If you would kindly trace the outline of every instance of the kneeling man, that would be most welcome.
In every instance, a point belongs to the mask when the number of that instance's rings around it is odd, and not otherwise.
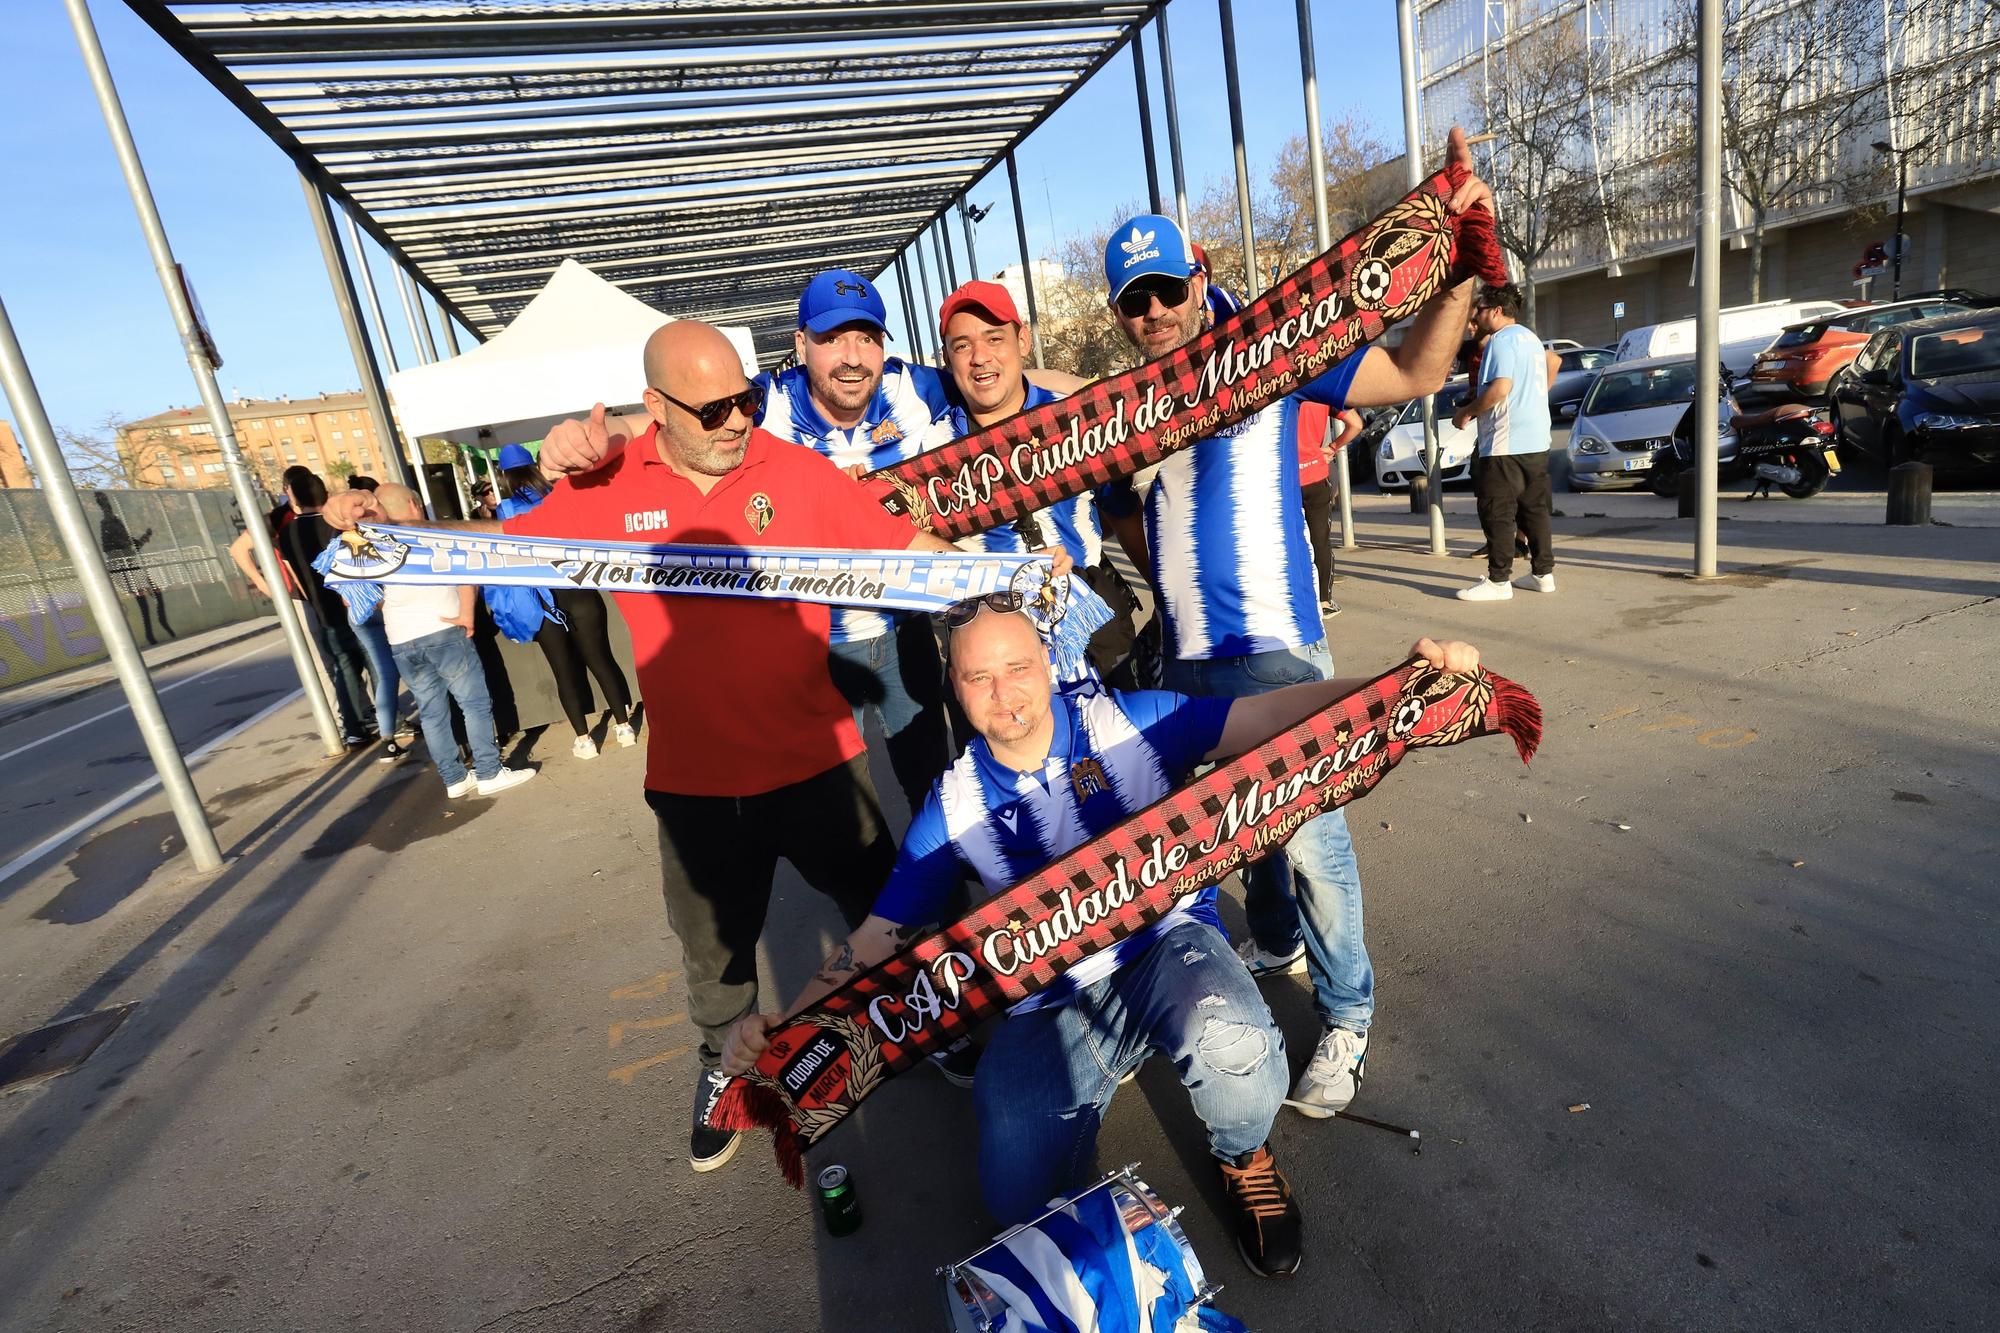
[[[1088,959],[1009,1011],[979,1064],[976,1084],[981,1184],[988,1206],[1004,1225],[1022,1221],[1090,1175],[1100,1120],[1120,1081],[1155,1051],[1171,1060],[1209,1132],[1243,1259],[1262,1276],[1290,1274],[1302,1259],[1302,1217],[1266,1142],[1289,1083],[1283,1040],[1253,982],[1222,934],[1212,887],[1190,895],[1154,924]],[[961,603],[946,613],[948,677],[977,735],[930,793],[907,831],[894,871],[870,913],[792,1006],[794,1013],[896,952],[942,919],[960,876],[969,875],[993,895],[1145,808],[1185,782],[1199,765],[1233,756],[1365,683],[1359,679],[1309,683],[1242,699],[1053,688],[1050,650],[1011,593]],[[776,1016],[751,1014],[731,1029],[723,1051],[723,1069],[741,1075],[765,1049]],[[1479,656],[1469,645],[1424,640],[1412,650],[1450,671],[1472,670]]]

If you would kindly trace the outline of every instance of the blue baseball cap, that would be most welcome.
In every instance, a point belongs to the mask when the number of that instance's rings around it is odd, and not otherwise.
[[[886,307],[874,284],[857,273],[847,270],[835,269],[822,272],[810,281],[799,301],[799,328],[818,334],[852,323],[865,323],[883,332],[886,338]]]
[[[535,465],[535,456],[524,446],[515,442],[504,447],[498,453],[498,465],[502,470]]]
[[[1113,302],[1132,281],[1143,276],[1167,276],[1184,280],[1199,270],[1192,248],[1176,223],[1162,215],[1144,214],[1133,218],[1115,228],[1106,244],[1104,266],[1110,297]]]

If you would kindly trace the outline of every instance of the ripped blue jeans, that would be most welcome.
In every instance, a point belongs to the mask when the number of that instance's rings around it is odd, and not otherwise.
[[[978,1066],[974,1092],[979,1126],[979,1173],[986,1204],[1003,1226],[1033,1217],[1049,1200],[1092,1179],[1095,1144],[1102,1116],[1123,1076],[1156,1051],[1174,1064],[1218,1158],[1236,1158],[1265,1144],[1290,1082],[1283,1038],[1251,978],[1219,931],[1201,922],[1177,925],[1144,953],[1065,1003],[1001,1021]]]

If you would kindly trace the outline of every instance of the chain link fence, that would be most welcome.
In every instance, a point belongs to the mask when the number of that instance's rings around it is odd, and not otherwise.
[[[81,490],[86,517],[96,522],[99,545],[133,633],[143,646],[260,616],[269,609],[228,558],[227,547],[244,529],[244,517],[232,493],[225,490]],[[33,489],[0,489],[0,689],[105,658],[106,652],[42,493]]]

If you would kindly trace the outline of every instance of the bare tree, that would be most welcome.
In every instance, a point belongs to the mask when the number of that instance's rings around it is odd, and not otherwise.
[[[1492,54],[1486,75],[1474,89],[1472,113],[1484,133],[1492,135],[1481,170],[1496,194],[1498,239],[1521,271],[1525,322],[1532,328],[1536,318],[1536,269],[1551,253],[1576,254],[1584,238],[1600,236],[1622,224],[1627,208],[1613,178],[1600,179],[1592,153],[1589,94],[1594,82],[1602,79],[1610,53],[1603,39],[1594,44],[1575,15],[1551,21],[1518,35]]]
[[[1751,0],[1725,0],[1721,124],[1725,184],[1751,217],[1751,300],[1762,300],[1766,230],[1772,215],[1793,207],[1855,193],[1855,148],[1880,132],[1883,121],[1882,0],[1802,0],[1789,4],[1759,4]],[[1682,113],[1671,118],[1676,130],[1670,152],[1678,180],[1690,188],[1695,164],[1694,62],[1678,62],[1670,75]],[[1682,0],[1670,19],[1677,43],[1686,51],[1695,48],[1696,0]],[[1873,195],[1880,184],[1868,175],[1862,188]]]
[[[1963,148],[1990,154],[2000,142],[2000,78],[1995,78],[1996,53],[2000,53],[2000,0],[1983,0],[1970,6],[1963,0],[1893,0],[1884,11],[1886,29],[1882,62],[1884,137],[1909,168],[1918,169],[1949,158]],[[1896,163],[1886,154],[1880,161],[1880,189],[1893,195]]]
[[[137,489],[149,485],[148,472],[158,470],[163,478],[170,476],[167,469],[181,467],[194,451],[163,428],[132,432],[127,422],[115,415],[106,415],[92,433],[63,428],[56,432],[60,449],[78,486],[101,489]]]

